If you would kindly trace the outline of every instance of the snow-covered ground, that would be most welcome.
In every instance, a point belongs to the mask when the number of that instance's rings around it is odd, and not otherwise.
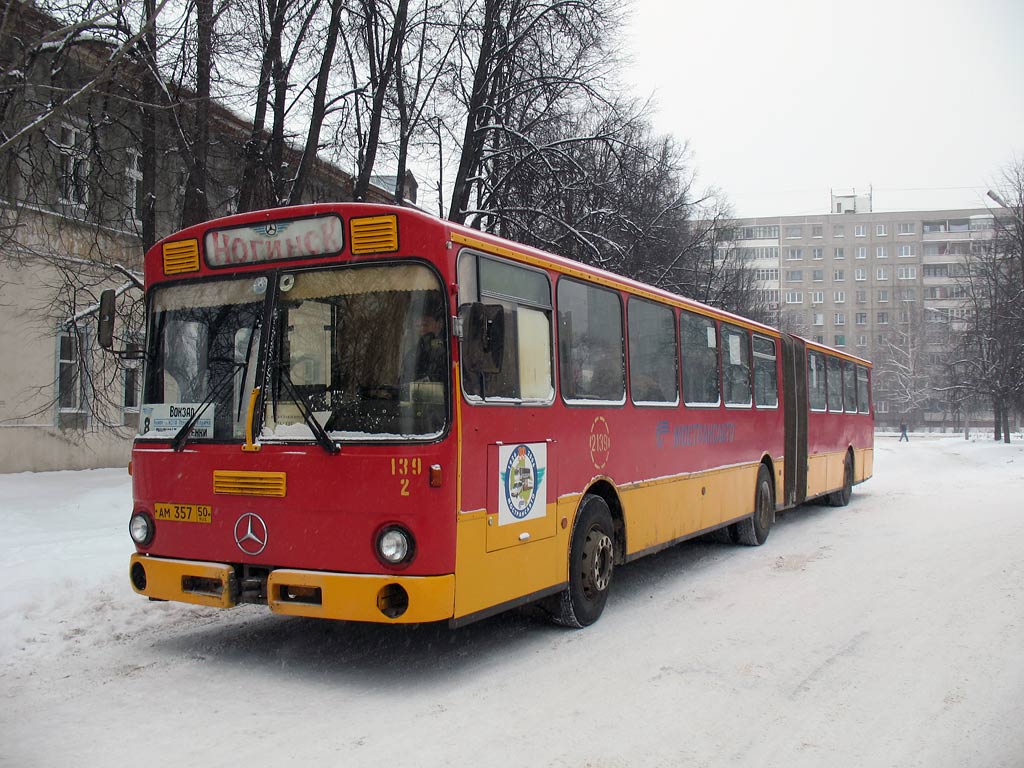
[[[1024,447],[916,435],[909,444],[878,438],[874,479],[856,488],[850,507],[808,506],[782,515],[764,547],[746,548],[705,540],[690,542],[620,569],[604,617],[583,632],[555,628],[525,609],[454,631],[444,626],[386,627],[279,617],[252,605],[225,611],[146,601],[132,593],[127,581],[129,480],[124,470],[0,475],[0,765],[21,766],[540,766],[608,768],[623,766],[1023,766],[1024,758]]]

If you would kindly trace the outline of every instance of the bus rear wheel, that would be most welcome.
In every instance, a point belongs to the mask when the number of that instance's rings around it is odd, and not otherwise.
[[[828,495],[827,499],[829,504],[834,507],[842,507],[848,505],[852,495],[852,490],[854,471],[853,457],[851,452],[848,451],[844,463],[844,483],[842,488]]]
[[[759,468],[755,489],[754,510],[753,515],[731,526],[730,535],[735,542],[751,546],[759,546],[767,540],[774,517],[774,498],[771,471],[762,463]]]
[[[556,622],[566,627],[581,628],[594,623],[600,616],[606,604],[613,575],[615,558],[614,527],[608,505],[600,496],[588,495],[583,499],[573,530],[569,561],[568,585],[560,594],[555,596],[552,613]]]

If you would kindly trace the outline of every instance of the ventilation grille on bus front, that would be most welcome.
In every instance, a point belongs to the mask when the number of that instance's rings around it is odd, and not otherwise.
[[[282,497],[286,496],[286,472],[226,471],[217,470],[213,473],[215,493],[233,495]]]
[[[398,238],[397,219],[395,215],[356,218],[350,221],[351,237],[351,252],[355,255],[375,253],[392,253],[398,251]]]
[[[169,275],[199,271],[199,254],[198,241],[195,239],[165,243],[162,250],[163,258],[164,274]]]

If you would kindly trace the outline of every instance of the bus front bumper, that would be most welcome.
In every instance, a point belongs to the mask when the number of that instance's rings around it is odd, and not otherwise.
[[[386,623],[419,623],[450,619],[454,612],[454,575],[426,576],[406,576],[338,573],[289,569],[271,570],[266,581],[266,603],[273,612],[290,615],[340,620]],[[175,601],[224,608],[238,604],[239,587],[234,568],[226,564],[153,557],[136,554],[130,560],[130,580],[137,593],[153,599]]]

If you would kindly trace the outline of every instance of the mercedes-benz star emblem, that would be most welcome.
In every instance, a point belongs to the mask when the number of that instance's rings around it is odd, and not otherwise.
[[[235,541],[240,550],[246,554],[253,556],[260,554],[265,548],[268,540],[268,532],[266,524],[260,516],[252,512],[243,514],[234,525],[234,535]]]

